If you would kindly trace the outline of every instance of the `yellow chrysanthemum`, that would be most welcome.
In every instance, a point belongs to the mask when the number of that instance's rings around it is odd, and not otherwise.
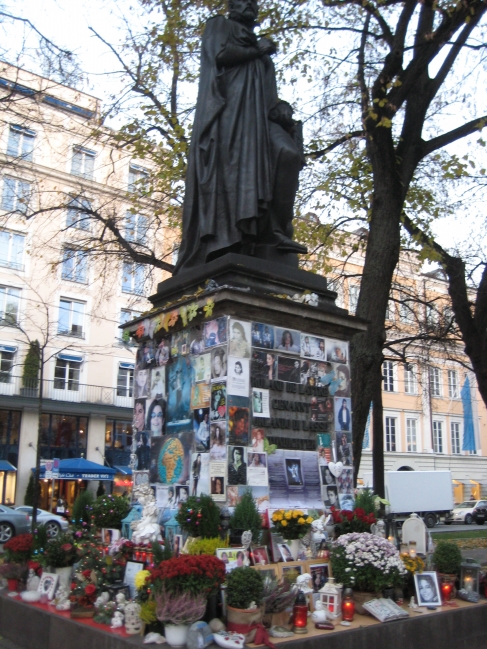
[[[295,509],[292,513],[293,518],[298,518],[299,516],[299,512],[296,510]]]
[[[286,512],[284,516],[286,520],[291,520],[292,516],[292,513],[290,512]]]
[[[283,520],[283,516],[282,514],[278,514],[276,519],[277,521],[281,521]]]
[[[145,586],[147,577],[150,576],[150,572],[147,570],[143,570],[136,573],[134,581],[135,581],[135,586],[137,590],[138,590]]]
[[[305,524],[305,522],[306,522],[304,518],[300,517],[297,522],[301,525]]]
[[[278,516],[278,515],[279,514],[275,513],[272,515],[272,519],[275,523],[278,519],[279,521]]]
[[[306,520],[306,523],[311,524],[313,522],[313,518],[310,516],[308,516]]]
[[[287,522],[286,520],[282,520],[281,525],[285,527],[289,524]]]

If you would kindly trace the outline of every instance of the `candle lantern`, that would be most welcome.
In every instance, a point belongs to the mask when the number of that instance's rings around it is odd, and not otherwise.
[[[353,593],[352,589],[348,588],[345,591],[341,608],[342,612],[342,617],[343,621],[353,621],[355,610],[355,603],[353,599]]]
[[[403,556],[407,556],[409,553],[409,547],[407,543],[401,543],[400,546],[400,554]]]
[[[168,543],[169,547],[174,551],[174,544],[175,536],[181,534],[181,528],[173,513],[171,518],[164,524],[164,531],[165,543]]]
[[[466,558],[461,564],[461,571],[460,580],[461,588],[469,592],[479,593],[479,575],[481,567],[479,563],[473,559]]]
[[[334,619],[340,618],[341,612],[341,602],[342,584],[336,584],[334,578],[330,577],[327,582],[319,592],[321,601],[324,607],[328,612],[328,617]]]
[[[409,543],[409,555],[411,558],[415,558],[417,554],[417,549],[416,551],[417,546],[417,542],[411,540]]]
[[[308,607],[305,594],[301,591],[299,591],[293,607],[292,622],[292,632],[299,634],[304,634],[308,633],[307,625],[308,619]]]

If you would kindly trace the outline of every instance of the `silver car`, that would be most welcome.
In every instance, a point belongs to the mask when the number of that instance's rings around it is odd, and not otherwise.
[[[30,518],[26,512],[17,511],[6,505],[0,505],[0,544],[3,544],[16,535],[31,532],[31,523]]]
[[[48,538],[55,538],[61,530],[65,532],[68,528],[68,522],[63,517],[41,509],[37,509],[37,523],[45,525],[47,532]],[[32,517],[33,508],[29,506],[19,506],[15,507],[15,511],[21,512],[28,515],[30,522]]]

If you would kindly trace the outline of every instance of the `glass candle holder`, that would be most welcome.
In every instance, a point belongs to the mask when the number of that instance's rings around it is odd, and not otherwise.
[[[355,603],[353,599],[353,594],[351,589],[346,589],[344,593],[344,597],[341,608],[342,610],[342,617],[343,621],[349,621],[349,622],[353,621],[355,610]]]
[[[453,586],[450,581],[446,581],[441,584],[441,588],[442,600],[445,602],[450,600],[452,595],[453,587]]]
[[[302,634],[308,633],[307,625],[308,619],[308,607],[304,593],[300,591],[297,596],[293,607],[292,622],[293,626],[292,629],[293,633]]]

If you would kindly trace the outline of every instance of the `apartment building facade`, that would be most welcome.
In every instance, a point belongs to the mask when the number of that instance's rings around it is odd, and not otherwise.
[[[422,272],[422,264],[413,252],[403,251],[394,280],[386,321],[386,333],[389,344],[384,351],[382,395],[383,407],[385,470],[450,470],[452,474],[454,501],[459,502],[472,498],[478,499],[487,495],[487,412],[476,386],[475,376],[468,368],[469,362],[463,351],[462,342],[434,342],[434,335],[444,332],[447,341],[453,329],[446,279],[441,271]],[[356,308],[364,259],[363,249],[358,245],[358,250],[348,255],[345,261],[337,256],[330,258],[335,271],[330,275],[331,284],[338,293],[337,303],[354,313]],[[372,424],[374,415],[371,409],[370,420],[366,430],[359,479],[372,473]],[[462,388],[464,396],[470,393],[473,417],[473,435],[465,430],[464,405],[462,401]],[[367,232],[362,230],[351,236],[353,243],[358,243]]]
[[[3,502],[22,504],[31,471],[35,467],[38,431],[40,435],[41,459],[84,457],[98,464],[121,467],[119,477],[122,484],[132,439],[132,410],[134,356],[132,347],[122,339],[118,326],[152,307],[146,298],[163,277],[163,271],[148,273],[148,268],[118,254],[110,239],[99,235],[103,225],[93,213],[109,214],[128,240],[163,256],[167,242],[162,232],[151,242],[151,215],[154,209],[150,199],[141,199],[134,208],[133,190],[146,177],[144,162],[133,160],[129,152],[117,148],[99,133],[100,102],[97,98],[0,62],[0,469],[0,485],[3,489]],[[27,376],[25,362],[30,343],[38,341],[43,351],[43,403],[39,414],[39,382]],[[55,486],[54,500],[61,494],[72,503],[80,484],[75,480]],[[42,483],[42,506],[48,506],[51,499],[52,482]]]

